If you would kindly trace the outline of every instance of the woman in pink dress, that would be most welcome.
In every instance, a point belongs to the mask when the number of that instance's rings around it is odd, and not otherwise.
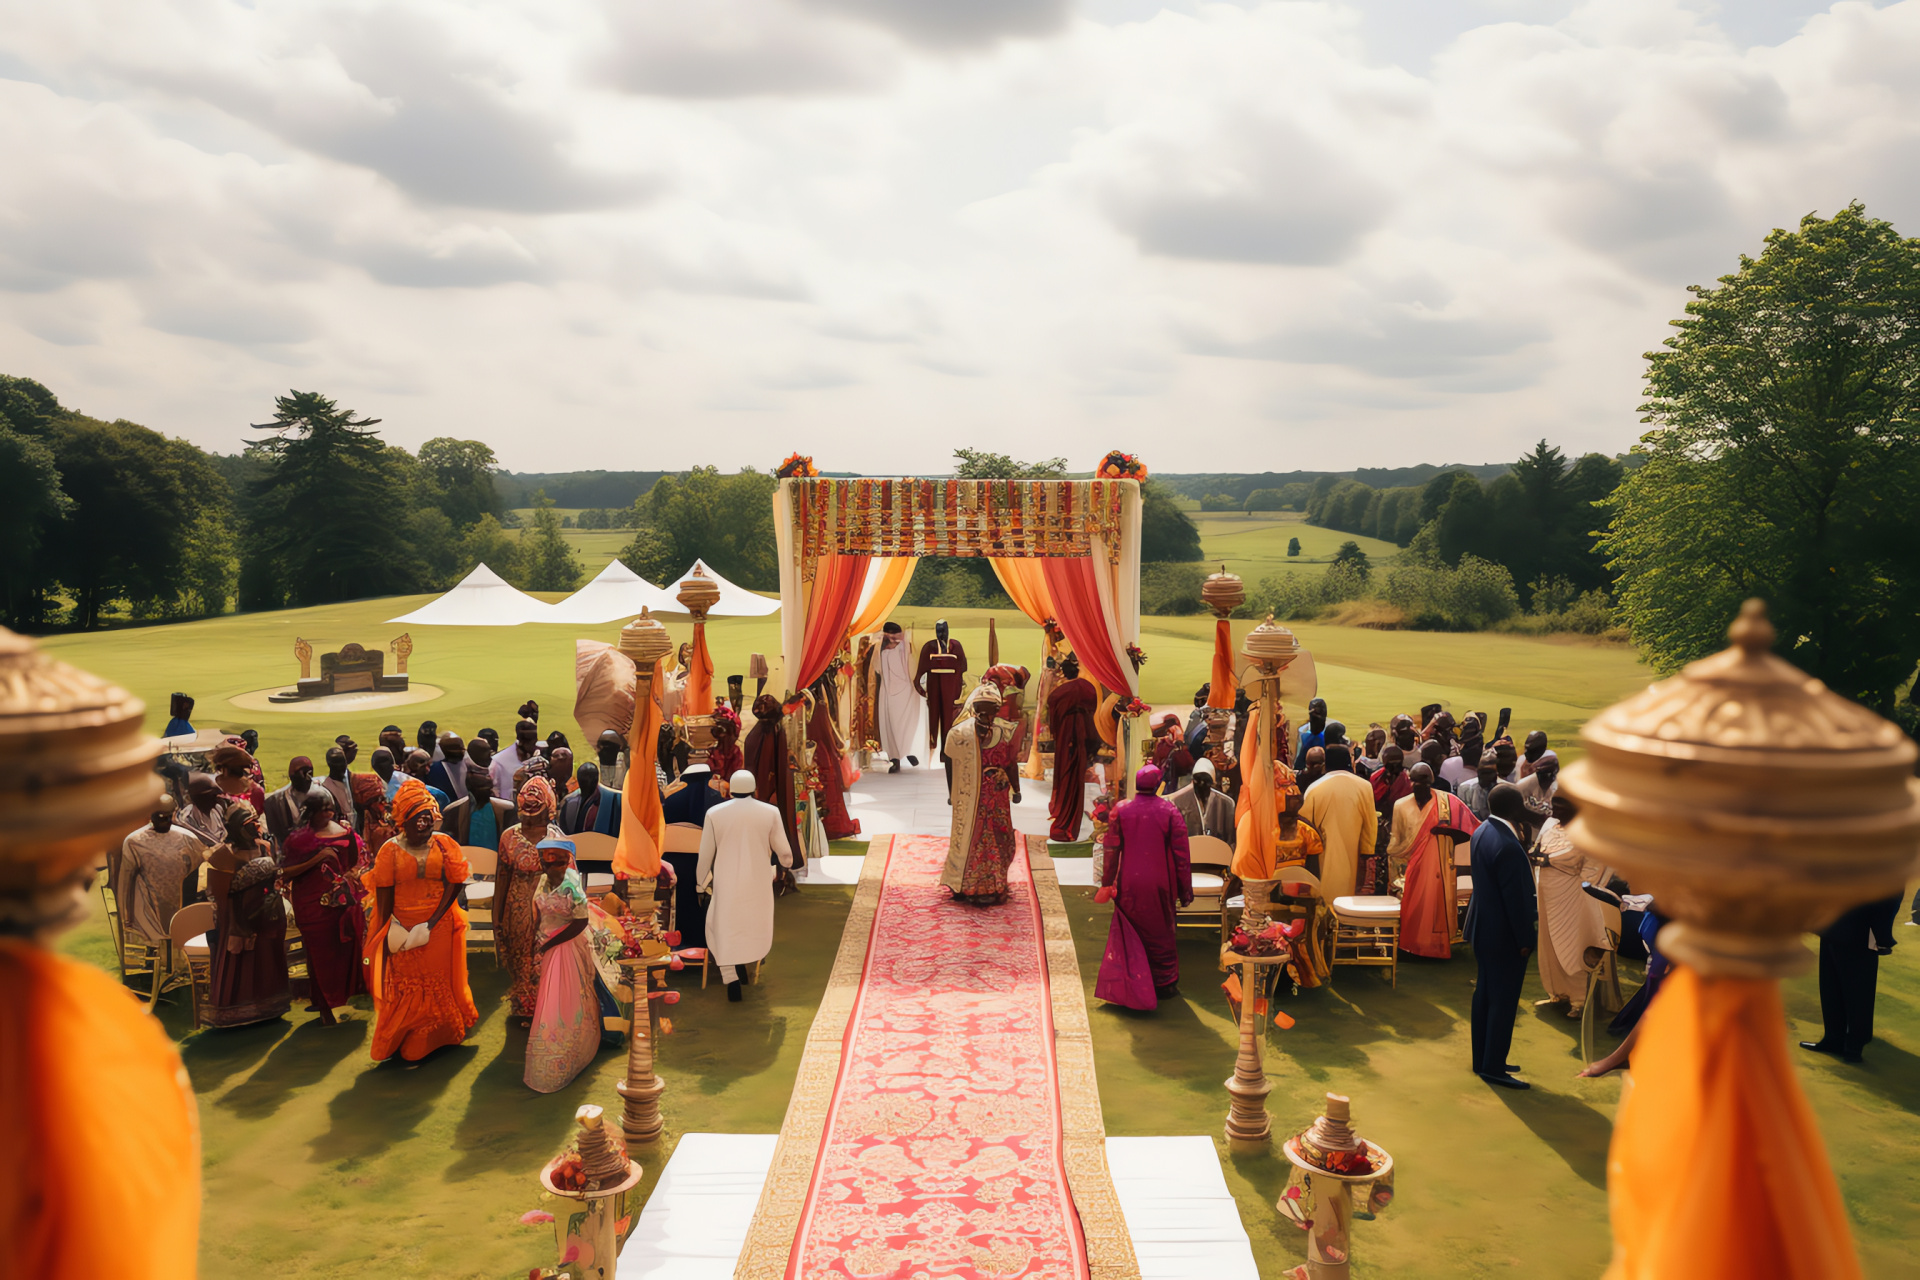
[[[535,1010],[528,1038],[523,1082],[538,1093],[553,1093],[563,1088],[590,1064],[603,1040],[603,1010],[598,969],[592,952],[591,909],[579,872],[570,868],[575,848],[570,841],[557,838],[541,842],[537,850],[543,873],[534,881],[530,906],[538,939],[536,955],[538,974]]]
[[[336,1021],[333,1009],[347,1005],[353,997],[366,991],[362,960],[366,921],[357,869],[363,852],[359,836],[337,821],[336,800],[327,788],[316,786],[309,791],[303,808],[304,824],[290,832],[285,842],[281,878],[286,881],[307,957],[309,1008],[328,1026]]]

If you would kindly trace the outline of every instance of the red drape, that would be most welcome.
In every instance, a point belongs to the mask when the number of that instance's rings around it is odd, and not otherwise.
[[[1047,590],[1057,619],[1083,668],[1101,684],[1124,697],[1132,687],[1123,664],[1127,659],[1115,653],[1094,574],[1099,571],[1091,557],[1049,557],[1042,559]]]
[[[800,658],[797,668],[789,674],[793,690],[803,690],[821,675],[840,646],[857,612],[871,556],[828,554],[818,558],[807,610]]]

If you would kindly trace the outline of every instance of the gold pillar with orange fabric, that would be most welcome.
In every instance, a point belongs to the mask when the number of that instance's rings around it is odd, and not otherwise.
[[[46,1280],[96,1280],[100,1277],[187,1280],[197,1274],[201,1189],[197,1112],[180,1058],[159,1024],[116,979],[86,963],[55,955],[49,948],[61,932],[87,916],[87,899],[108,846],[155,809],[162,788],[150,765],[160,745],[142,731],[144,705],[123,690],[46,655],[31,641],[0,628],[0,913],[16,934],[0,940],[0,1130],[8,1135],[7,1159],[0,1160],[0,1247],[11,1274]]]
[[[1912,777],[1917,748],[1895,725],[1830,691],[1771,653],[1775,634],[1760,601],[1749,601],[1730,630],[1732,647],[1600,713],[1580,731],[1587,756],[1562,772],[1559,790],[1579,807],[1567,831],[1577,847],[1623,873],[1671,918],[1658,943],[1674,967],[1644,1017],[1608,1158],[1614,1253],[1607,1280],[1733,1280],[1761,1274],[1845,1280],[1861,1277],[1844,1206],[1813,1115],[1794,1075],[1778,981],[1812,965],[1801,938],[1855,905],[1899,893],[1920,849],[1920,782]],[[1779,785],[1788,769],[1801,785]]]
[[[1220,572],[1207,577],[1202,586],[1202,599],[1215,612],[1216,622],[1207,707],[1217,710],[1231,710],[1236,701],[1237,683],[1234,669],[1230,613],[1245,601],[1244,583],[1239,576],[1227,572],[1223,564]]]
[[[629,784],[622,789],[623,819],[612,862],[615,878],[652,880],[658,878],[664,841],[664,819],[657,785],[646,785],[654,781],[661,710],[652,693],[662,678],[662,663],[673,647],[664,627],[645,613],[621,630],[619,650],[635,662],[636,674],[635,717],[629,744]]]

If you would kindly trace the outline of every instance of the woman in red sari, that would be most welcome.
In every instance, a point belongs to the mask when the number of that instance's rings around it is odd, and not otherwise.
[[[362,961],[366,924],[357,869],[363,853],[359,836],[337,821],[336,801],[328,789],[316,786],[309,791],[303,808],[304,824],[289,833],[285,843],[281,876],[288,888],[307,958],[310,1012],[317,1013],[324,1025],[336,1023],[335,1010],[366,990]]]
[[[823,676],[812,687],[814,704],[807,731],[809,740],[814,750],[814,763],[822,788],[819,794],[820,816],[828,839],[846,838],[860,834],[861,824],[851,818],[845,801],[844,752],[833,717],[833,676]]]
[[[499,834],[495,895],[495,961],[511,976],[511,1018],[532,1020],[539,988],[537,952],[539,922],[533,899],[542,873],[541,842],[565,839],[556,823],[556,797],[546,777],[528,777],[515,799],[521,822]]]

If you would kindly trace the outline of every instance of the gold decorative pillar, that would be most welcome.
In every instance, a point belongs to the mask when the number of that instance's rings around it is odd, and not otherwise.
[[[1284,953],[1270,956],[1231,955],[1227,958],[1240,966],[1241,991],[1238,1050],[1233,1074],[1225,1083],[1230,1103],[1224,1131],[1231,1151],[1237,1154],[1256,1154],[1267,1149],[1271,1141],[1271,1119],[1264,1102],[1272,1087],[1264,1071],[1262,1038],[1258,1010],[1263,969],[1285,964],[1289,957]]]
[[[692,652],[688,664],[688,686],[683,695],[686,709],[683,715],[691,762],[705,764],[713,748],[712,715],[714,700],[710,671],[702,671],[699,664],[704,661],[708,668],[712,665],[705,638],[706,613],[719,601],[719,587],[696,566],[691,575],[679,584],[676,599],[690,614],[693,624]]]
[[[1621,1104],[1608,1161],[1615,1250],[1612,1278],[1707,1273],[1859,1277],[1848,1222],[1814,1117],[1794,1075],[1777,981],[1812,965],[1801,939],[1853,906],[1902,892],[1920,847],[1920,782],[1913,778],[1916,747],[1895,725],[1833,692],[1770,652],[1776,635],[1761,601],[1748,601],[1729,631],[1732,647],[1600,713],[1580,731],[1587,756],[1561,773],[1561,790],[1580,807],[1567,832],[1581,851],[1619,870],[1672,921],[1660,932],[1659,948],[1675,965],[1643,1020],[1633,1054],[1633,1087]]]
[[[1230,614],[1245,601],[1244,585],[1240,576],[1227,572],[1223,563],[1220,572],[1206,577],[1201,592],[1203,600],[1215,615],[1215,644],[1209,682],[1209,695],[1205,717],[1207,725],[1207,745],[1210,750],[1225,747],[1229,754],[1238,750],[1238,744],[1227,744],[1237,686],[1233,672]]]
[[[613,1280],[617,1272],[619,1241],[618,1223],[625,1215],[626,1196],[642,1179],[643,1169],[615,1145],[606,1131],[602,1108],[585,1104],[575,1113],[580,1129],[576,1139],[579,1162],[577,1175],[584,1178],[584,1186],[562,1185],[558,1175],[565,1156],[554,1159],[541,1171],[541,1186],[555,1196],[577,1202],[581,1207],[556,1218],[556,1241],[562,1264],[553,1274],[569,1276],[573,1280]]]
[[[653,1030],[646,981],[636,984],[635,1007],[631,1025],[626,1078],[615,1085],[624,1103],[622,1127],[629,1143],[645,1143],[658,1139],[663,1127],[657,1103],[666,1086],[654,1071]],[[641,615],[621,629],[618,648],[635,663],[636,673],[634,726],[640,726],[652,696],[651,682],[655,664],[672,651],[672,643],[664,628],[644,607]],[[633,915],[652,920],[658,912],[655,900],[657,881],[630,878],[616,882],[623,889]],[[651,780],[657,747],[655,741],[632,741],[629,747],[632,773],[637,777]]]
[[[629,1031],[629,1049],[626,1077],[615,1086],[623,1101],[622,1130],[629,1144],[649,1144],[659,1139],[665,1127],[658,1102],[667,1085],[657,1074],[655,1044],[659,1033],[655,1004],[665,990],[665,971],[671,961],[662,942],[657,956],[618,962],[626,972],[633,999]]]
[[[390,642],[390,651],[394,654],[396,661],[396,674],[403,676],[408,675],[408,662],[413,649],[410,633],[404,633]]]
[[[303,681],[312,679],[311,666],[313,651],[311,644],[302,637],[296,637],[294,645],[294,654],[300,666],[299,679]]]

